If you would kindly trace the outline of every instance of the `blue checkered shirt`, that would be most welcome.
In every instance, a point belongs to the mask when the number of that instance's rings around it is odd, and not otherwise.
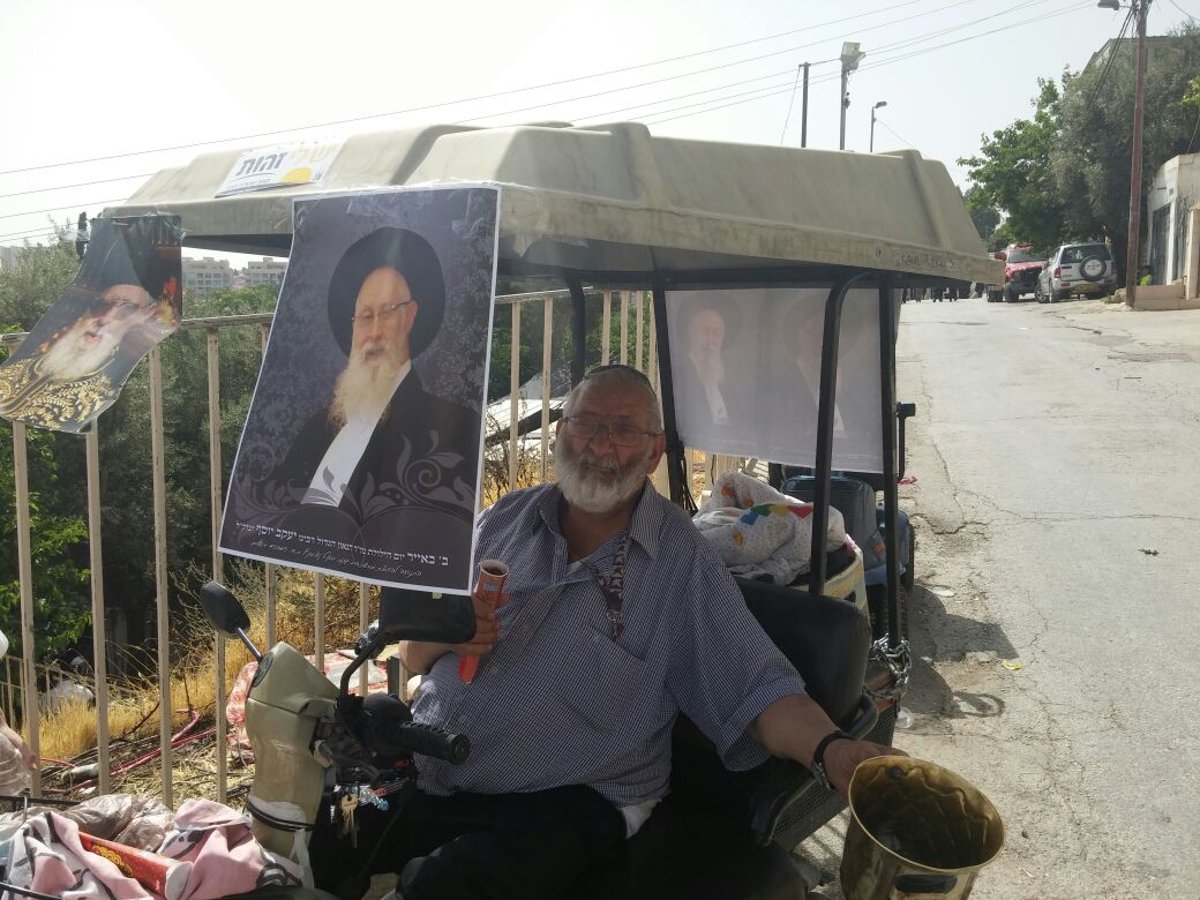
[[[587,566],[570,567],[559,523],[560,491],[550,484],[507,494],[480,518],[477,557],[507,562],[509,600],[499,611],[502,635],[469,685],[459,679],[457,653],[441,656],[423,681],[413,708],[415,719],[470,736],[471,757],[459,767],[422,756],[420,787],[438,795],[462,790],[486,793],[527,792],[574,784],[589,785],[622,808],[664,796],[669,788],[671,724],[682,711],[713,741],[727,768],[750,769],[767,758],[767,751],[745,730],[774,700],[804,691],[804,681],[754,620],[730,574],[684,513],[650,487],[644,490],[632,518],[624,581],[623,633],[613,640],[604,597]],[[620,538],[610,539],[584,562],[607,576]]]

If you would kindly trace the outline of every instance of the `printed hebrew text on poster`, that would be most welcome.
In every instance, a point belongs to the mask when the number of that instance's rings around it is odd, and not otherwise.
[[[155,215],[114,219],[93,219],[91,239],[73,283],[39,320],[20,346],[0,367],[0,416],[42,428],[74,433],[83,431],[114,402],[135,366],[150,349],[179,327],[181,316],[181,283],[180,220],[174,216]]]
[[[496,256],[498,190],[458,185],[452,188],[400,190],[295,201],[292,250],[261,371],[232,472],[219,546],[226,552],[387,585],[468,594],[482,453],[482,425]]]
[[[807,467],[815,464],[817,413],[826,289],[753,289],[668,291],[667,298],[672,379],[677,429],[686,447]],[[844,301],[841,321],[833,453],[833,468],[862,472],[882,472],[878,311],[878,292],[874,289],[849,290]]]
[[[254,149],[240,154],[214,195],[220,197],[283,186],[320,184],[341,149],[341,142],[309,143],[279,145]]]

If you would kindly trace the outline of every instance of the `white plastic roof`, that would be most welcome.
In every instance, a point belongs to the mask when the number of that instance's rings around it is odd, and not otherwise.
[[[881,155],[654,137],[643,124],[625,123],[584,128],[532,126],[481,129],[442,125],[349,137],[319,186],[290,186],[220,198],[213,197],[242,150],[201,155],[187,166],[159,171],[125,203],[106,210],[106,216],[164,212],[181,215],[187,244],[211,249],[283,254],[289,246],[293,197],[402,185],[464,182],[501,184],[501,260],[602,273],[640,273],[807,264],[849,266],[990,283],[1000,281],[1001,264],[989,258],[945,167],[911,150]]]

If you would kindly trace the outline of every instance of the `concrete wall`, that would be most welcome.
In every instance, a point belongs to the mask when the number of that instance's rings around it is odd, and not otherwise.
[[[1174,157],[1159,168],[1147,199],[1146,236],[1143,262],[1161,257],[1162,263],[1155,267],[1154,280],[1155,284],[1167,284],[1185,275],[1187,266],[1185,257],[1188,225],[1188,214],[1193,204],[1200,200],[1200,154],[1188,154]],[[1154,229],[1155,214],[1164,208],[1168,209],[1168,222],[1164,246],[1159,248],[1156,242],[1162,239]]]

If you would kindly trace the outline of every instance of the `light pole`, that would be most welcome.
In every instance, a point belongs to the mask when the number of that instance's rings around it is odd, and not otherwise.
[[[850,103],[848,92],[848,75],[857,69],[859,63],[867,53],[860,51],[860,44],[856,42],[844,42],[840,56],[841,66],[841,104],[839,149],[845,150],[846,111]]]
[[[873,152],[873,143],[876,115],[876,110],[888,105],[887,101],[878,101],[873,106],[871,110],[871,122],[870,135],[869,152]]]
[[[1129,224],[1125,270],[1126,305],[1133,307],[1135,300],[1137,273],[1140,261],[1140,225],[1141,197],[1142,141],[1144,110],[1144,89],[1146,62],[1145,43],[1147,13],[1151,0],[1130,0],[1137,23],[1137,54],[1130,180]],[[1120,8],[1118,0],[1099,0],[1097,5],[1101,8],[1116,10]]]

